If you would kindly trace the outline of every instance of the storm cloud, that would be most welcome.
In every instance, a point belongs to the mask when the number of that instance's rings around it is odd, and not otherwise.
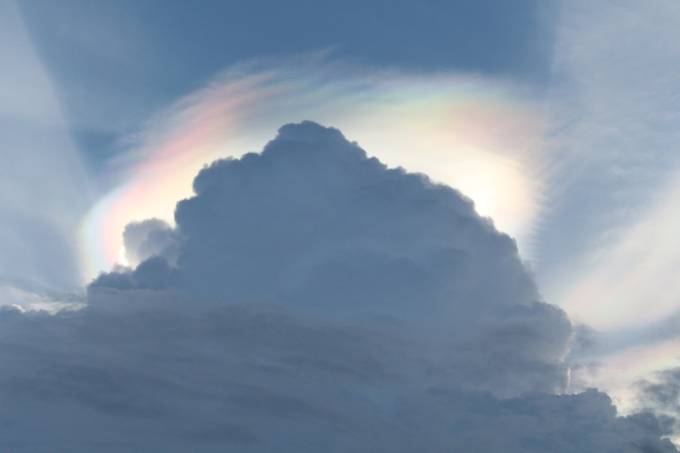
[[[261,153],[216,162],[202,170],[194,182],[195,196],[177,203],[174,228],[156,221],[133,225],[126,232],[127,254],[140,264],[101,275],[89,286],[87,307],[50,314],[6,308],[0,315],[0,352],[4,358],[0,382],[0,445],[13,451],[116,451],[136,449],[169,451],[428,452],[473,451],[504,452],[672,452],[677,450],[663,437],[666,424],[648,413],[619,418],[608,396],[593,389],[577,395],[563,394],[568,378],[567,354],[573,326],[561,310],[542,301],[512,239],[496,230],[491,220],[478,217],[471,201],[452,188],[434,184],[425,177],[386,167],[336,130],[305,122],[283,126]]]

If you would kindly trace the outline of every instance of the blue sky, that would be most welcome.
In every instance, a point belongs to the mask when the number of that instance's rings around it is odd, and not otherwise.
[[[490,451],[677,451],[671,441],[680,437],[680,333],[678,296],[680,161],[676,150],[680,137],[680,8],[672,1],[373,1],[80,1],[0,0],[0,211],[0,320],[8,378],[0,383],[10,409],[0,411],[0,436],[24,452],[59,446],[71,451],[119,451],[116,437],[132,431],[127,447],[168,451],[200,444],[200,451],[271,451],[271,442],[285,443],[293,451],[326,449],[340,428],[351,433],[337,451],[403,451],[455,448]],[[65,413],[91,428],[86,434],[67,424],[50,425],[49,417]],[[34,446],[22,440],[33,425],[42,428]],[[442,422],[423,424],[404,413]],[[448,424],[469,427],[449,433]],[[193,356],[194,372],[183,366]]]

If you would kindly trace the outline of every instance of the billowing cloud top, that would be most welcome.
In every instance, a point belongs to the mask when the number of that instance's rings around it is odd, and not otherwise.
[[[130,226],[125,235],[128,256],[137,266],[102,275],[90,285],[87,308],[51,316],[6,310],[0,318],[0,349],[5,359],[0,389],[4,404],[0,410],[0,444],[18,451],[161,451],[430,452],[471,451],[504,452],[676,452],[670,441],[660,439],[666,426],[648,413],[620,418],[606,395],[593,390],[577,395],[562,394],[568,375],[564,361],[572,326],[561,310],[542,302],[511,238],[496,231],[491,222],[476,215],[472,202],[448,187],[433,184],[425,177],[386,167],[336,130],[305,122],[284,126],[261,153],[213,163],[194,179],[195,196],[177,203],[175,228],[154,220]]]
[[[128,235],[136,230],[150,229],[139,247],[128,237],[129,255],[145,255],[142,249],[158,243],[158,255],[140,264],[134,272],[103,275],[91,285],[95,288],[103,287],[149,289],[170,288],[230,303],[280,304],[315,315],[375,324],[399,323],[403,328],[418,329],[420,337],[436,338],[448,355],[453,354],[449,342],[464,342],[467,348],[456,353],[468,366],[449,370],[494,393],[511,394],[528,390],[555,390],[563,386],[564,372],[560,359],[569,335],[569,323],[560,310],[539,302],[536,289],[521,263],[513,239],[497,232],[489,221],[478,217],[471,202],[450,188],[430,183],[426,177],[388,168],[370,157],[356,144],[348,142],[338,130],[307,122],[282,127],[276,139],[270,142],[261,154],[249,154],[240,159],[219,161],[204,169],[194,181],[195,196],[176,205],[177,243],[164,243],[169,234],[165,224],[153,228],[153,221],[127,228]],[[488,354],[515,355],[504,368],[507,374],[499,383],[497,370],[487,374],[478,360]],[[523,347],[504,352],[507,336],[523,342]]]

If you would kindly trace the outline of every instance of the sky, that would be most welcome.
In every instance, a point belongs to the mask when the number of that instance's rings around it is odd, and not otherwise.
[[[680,138],[680,5],[671,0],[365,1],[80,1],[0,0],[0,211],[0,316],[4,375],[0,380],[0,444],[15,451],[118,451],[132,449],[174,451],[290,451],[595,451],[666,452],[680,446],[680,305],[678,301],[680,164],[675,148]]]

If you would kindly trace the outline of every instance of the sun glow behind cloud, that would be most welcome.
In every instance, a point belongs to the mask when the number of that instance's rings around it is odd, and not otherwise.
[[[82,261],[86,280],[117,263],[122,264],[122,231],[126,224],[154,216],[172,222],[175,202],[192,194],[191,181],[202,166],[218,158],[237,157],[262,145],[275,129],[283,123],[310,119],[337,127],[386,164],[428,174],[433,180],[454,186],[473,199],[479,212],[494,219],[498,228],[517,237],[525,253],[529,253],[529,235],[539,209],[540,180],[536,176],[536,148],[542,134],[543,125],[534,105],[513,86],[472,76],[440,74],[430,76],[361,70],[347,65],[333,64],[313,58],[314,62],[295,60],[278,63],[244,65],[228,71],[204,88],[182,99],[148,124],[133,141],[130,151],[110,165],[120,183],[98,202],[85,219],[81,228]]]

